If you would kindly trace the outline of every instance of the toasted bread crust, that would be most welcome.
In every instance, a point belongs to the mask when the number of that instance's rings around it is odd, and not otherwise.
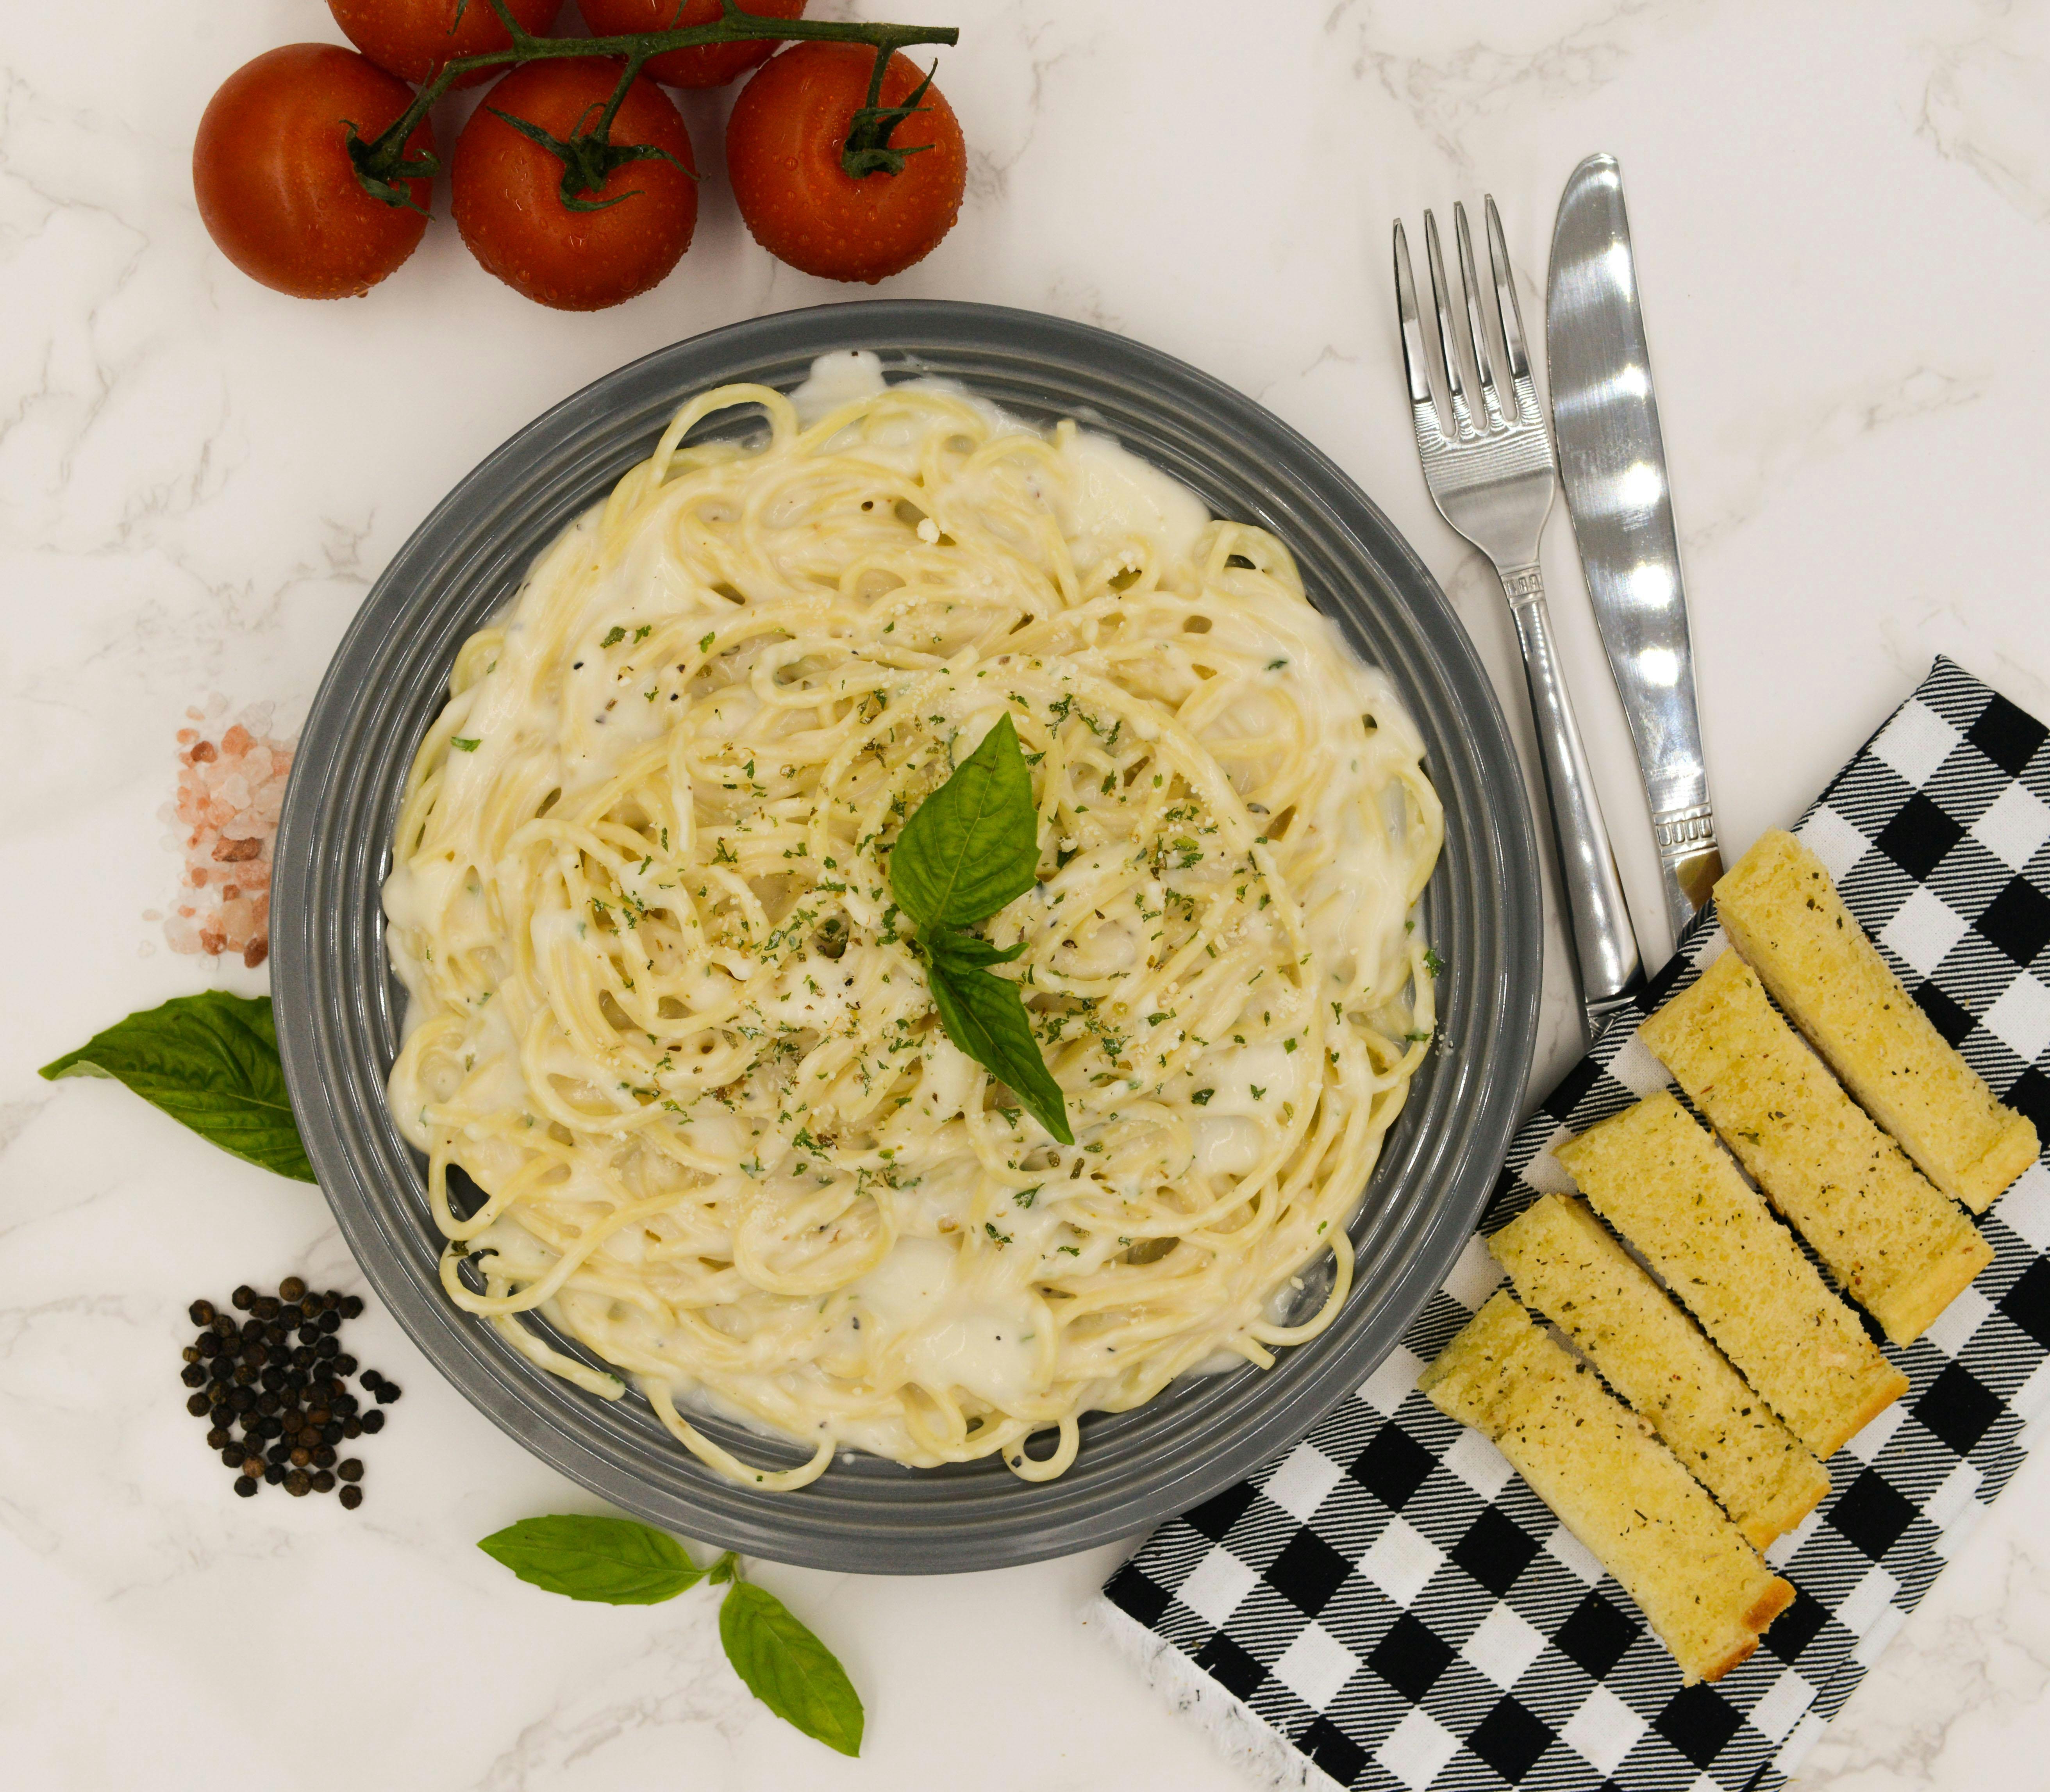
[[[1962,1212],[1935,1189],[1853,1101],[1771,1006],[1756,974],[1734,952],[1726,952],[1643,1025],[1640,1037],[1673,1073],[1780,1213],[1804,1236],[1846,1292],[1874,1315],[1893,1343],[1909,1344],[1993,1253]]]
[[[1792,1237],[1715,1143],[1668,1091],[1661,1091],[1557,1148],[1555,1156],[1596,1209],[1656,1269],[1743,1376],[1818,1458],[1825,1460],[1908,1388],[1907,1379],[1869,1339],[1854,1313],[1828,1288]]]
[[[1936,1188],[1981,1213],[2037,1158],[2038,1140],[2032,1122],[2002,1104],[1913,999],[1843,902],[1822,861],[1791,833],[1771,829],[1714,886],[1719,917],[1732,941],[1777,1001],[1880,1127],[1896,1140]]]
[[[1755,1646],[1758,1629],[1751,1615],[1784,1609],[1778,1582],[1725,1514],[1663,1445],[1504,1291],[1492,1296],[1420,1378],[1420,1387],[1440,1410],[1488,1436],[1565,1524],[1603,1563],[1635,1600],[1690,1682],[1725,1673]]]
[[[1613,1389],[1651,1424],[1679,1460],[1717,1498],[1753,1547],[1763,1548],[1800,1522],[1830,1489],[1827,1473],[1726,1358],[1578,1199],[1548,1194],[1492,1237],[1489,1248],[1510,1275],[1522,1299],[1568,1334]]]

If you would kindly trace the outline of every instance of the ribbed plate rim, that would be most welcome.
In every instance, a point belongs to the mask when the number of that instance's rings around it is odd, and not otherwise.
[[[1006,308],[941,301],[868,300],[754,318],[670,345],[605,376],[549,409],[485,459],[427,517],[372,587],[333,659],[302,732],[275,846],[272,984],[286,1075],[309,1153],[343,1234],[377,1294],[436,1366],[493,1422],[584,1487],[652,1523],[759,1556],[853,1572],[953,1572],[1037,1560],[1133,1534],[1209,1497],[1288,1447],[1378,1365],[1467,1244],[1516,1121],[1535,1038],[1543,936],[1534,840],[1511,736],[1477,653],[1433,579],[1386,517],[1322,451],[1252,400],[1171,356],[1091,326]],[[444,1299],[434,1277],[417,1172],[384,1111],[377,1042],[394,1024],[375,913],[389,806],[425,719],[400,729],[379,680],[449,661],[478,613],[509,596],[502,519],[542,539],[607,487],[690,392],[764,370],[785,384],[816,354],[849,347],[881,349],[887,362],[953,372],[1016,410],[1078,411],[1197,486],[1263,478],[1271,489],[1257,515],[1296,546],[1328,540],[1350,547],[1365,594],[1340,585],[1315,594],[1396,680],[1424,730],[1448,817],[1448,855],[1425,898],[1426,924],[1447,953],[1440,1038],[1362,1205],[1363,1286],[1331,1330],[1263,1377],[1248,1369],[1089,1426],[1082,1461],[1057,1482],[1028,1485],[994,1463],[924,1474],[867,1461],[793,1495],[770,1495],[713,1477],[653,1425],[537,1371]],[[1209,474],[1178,455],[1219,456]]]

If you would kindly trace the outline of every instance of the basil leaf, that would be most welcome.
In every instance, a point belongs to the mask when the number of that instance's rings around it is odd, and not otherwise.
[[[719,1611],[719,1633],[728,1660],[750,1691],[779,1716],[803,1733],[848,1756],[859,1755],[865,1717],[860,1699],[840,1664],[824,1645],[772,1595],[749,1583],[735,1580],[724,1597]]]
[[[1073,1144],[1062,1092],[1047,1067],[1032,1032],[1018,984],[986,970],[936,956],[928,966],[929,984],[945,1033],[955,1046],[992,1072],[1013,1090],[1026,1108],[1062,1144]]]
[[[666,1601],[704,1577],[680,1545],[665,1533],[630,1520],[601,1516],[555,1515],[525,1519],[480,1541],[478,1547],[530,1584],[576,1599],[616,1604],[649,1604]]]
[[[1011,961],[1025,952],[1027,942],[1021,941],[1003,950],[979,937],[955,931],[936,930],[922,937],[924,944],[931,956],[955,965],[973,967]]]
[[[316,1180],[294,1123],[279,1059],[271,998],[246,998],[214,991],[170,1000],[156,1008],[132,1015],[41,1069],[45,1080],[91,1075],[118,1080],[183,1124],[226,1151],[283,1175],[310,1182]]]
[[[898,903],[921,927],[961,926],[987,918],[1034,885],[1038,860],[1038,817],[1027,769],[1011,719],[1007,713],[949,778],[914,810],[891,853],[890,877]]]

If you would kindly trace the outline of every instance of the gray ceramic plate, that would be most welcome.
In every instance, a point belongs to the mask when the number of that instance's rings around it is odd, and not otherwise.
[[[377,1292],[439,1369],[499,1426],[592,1492],[650,1521],[716,1545],[789,1562],[868,1572],[955,1572],[1031,1560],[1132,1534],[1211,1495],[1291,1445],[1382,1359],[1470,1236],[1514,1123],[1534,1036],[1542,941],[1534,847],[1522,780],[1503,719],[1474,649],[1432,579],[1382,513],[1319,452],[1256,403],[1168,356],[1082,325],[965,303],[880,302],[828,306],[744,322],[664,349],[594,383],[526,427],[460,482],[398,555],[365,601],[319,690],[298,753],[276,847],[272,976],[286,1072],[309,1153],[345,1237]],[[948,376],[1026,418],[1082,417],[1194,489],[1218,515],[1260,523],[1293,548],[1313,598],[1395,682],[1422,728],[1446,814],[1445,852],[1424,898],[1425,926],[1449,964],[1440,1043],[1428,1059],[1354,1221],[1358,1281],[1339,1319],[1273,1369],[1187,1381],[1138,1412],[1086,1419],[1078,1463],[1056,1482],[1025,1484],[993,1459],[935,1471],[846,1458],[804,1491],[770,1495],[715,1478],[672,1441],[637,1396],[609,1404],[534,1368],[442,1295],[420,1163],[391,1123],[383,1093],[403,1007],[384,952],[379,892],[403,778],[462,640],[510,596],[533,555],[647,451],[676,407],[696,391],[739,379],[790,388],[824,351],[879,349],[887,367]],[[714,1422],[705,1428],[755,1460],[797,1461],[801,1455]]]

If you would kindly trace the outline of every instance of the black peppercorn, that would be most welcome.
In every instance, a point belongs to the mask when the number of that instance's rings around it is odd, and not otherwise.
[[[209,1448],[218,1451],[226,1448],[231,1441],[230,1433],[224,1427],[212,1427],[207,1434],[206,1441]]]
[[[212,1359],[217,1356],[220,1349],[220,1342],[218,1338],[209,1330],[203,1332],[197,1338],[194,1346],[199,1357],[203,1359]]]
[[[228,1397],[228,1404],[237,1412],[247,1412],[254,1410],[256,1397],[254,1393],[246,1387],[238,1387]]]
[[[201,1354],[196,1346],[189,1345],[181,1349],[181,1361],[189,1365],[200,1359]]]
[[[232,1424],[233,1409],[223,1400],[214,1404],[208,1409],[213,1425],[224,1428]]]
[[[238,1310],[247,1311],[251,1307],[255,1298],[255,1290],[245,1284],[236,1288],[231,1296],[232,1304]]]
[[[340,1314],[330,1307],[321,1314],[317,1323],[319,1329],[325,1333],[332,1334],[338,1330],[341,1323]]]
[[[329,1468],[333,1467],[337,1459],[335,1450],[324,1443],[311,1452],[311,1458],[314,1466],[319,1468]]]
[[[276,1317],[281,1303],[273,1296],[259,1296],[253,1303],[251,1310],[253,1315],[267,1323]]]
[[[364,1302],[361,1297],[353,1294],[345,1296],[341,1310],[344,1318],[352,1319],[360,1317],[364,1310]]]
[[[283,1484],[286,1492],[294,1497],[302,1497],[310,1490],[311,1478],[303,1469],[295,1467],[284,1476]]]
[[[374,1408],[363,1415],[360,1422],[361,1429],[363,1432],[373,1434],[383,1429],[385,1416],[381,1410]]]
[[[275,1392],[265,1391],[258,1396],[255,1404],[255,1411],[266,1416],[276,1414],[280,1409],[281,1402]]]
[[[338,1376],[346,1377],[355,1373],[358,1365],[357,1359],[344,1352],[335,1358],[330,1365],[334,1373]]]
[[[333,1474],[324,1469],[313,1475],[311,1485],[315,1492],[325,1494],[333,1490],[336,1483]]]
[[[205,1393],[195,1393],[187,1398],[186,1407],[188,1412],[196,1416],[207,1416],[210,1412],[211,1402]]]
[[[360,1459],[351,1457],[341,1460],[337,1467],[336,1471],[341,1480],[346,1482],[358,1482],[363,1478],[364,1468]]]
[[[259,1420],[257,1428],[260,1435],[267,1439],[275,1439],[283,1436],[283,1420],[277,1416],[263,1416]]]
[[[366,1389],[373,1389],[383,1381],[381,1372],[373,1368],[364,1369],[360,1378],[362,1384]]]
[[[290,1360],[294,1367],[302,1370],[310,1370],[318,1359],[310,1347],[302,1344],[291,1351]]]
[[[374,1398],[381,1404],[396,1401],[402,1397],[403,1390],[399,1386],[388,1380],[382,1381],[374,1394]]]
[[[327,1425],[322,1428],[321,1436],[323,1441],[329,1446],[338,1444],[345,1439],[347,1435],[345,1421],[333,1419]]]
[[[193,1302],[189,1309],[189,1319],[196,1326],[203,1326],[209,1325],[216,1315],[216,1311],[210,1301],[201,1298]]]
[[[232,1443],[220,1447],[218,1453],[224,1465],[239,1470],[246,1457],[246,1451],[238,1446]]]
[[[273,1465],[282,1467],[289,1462],[290,1446],[283,1441],[272,1443],[265,1452],[267,1460]]]
[[[306,1292],[306,1284],[302,1278],[294,1276],[285,1279],[279,1285],[279,1294],[283,1299],[288,1302],[298,1302]]]
[[[253,1496],[258,1490],[258,1482],[247,1475],[237,1478],[234,1484],[234,1490],[240,1497],[247,1498]]]
[[[287,1328],[282,1324],[275,1321],[267,1323],[263,1334],[263,1341],[267,1346],[273,1349],[280,1348],[286,1343],[289,1336]]]
[[[236,1334],[238,1328],[236,1322],[227,1315],[216,1313],[209,1327],[215,1334],[223,1338],[232,1338]]]
[[[324,1361],[333,1358],[339,1352],[338,1341],[331,1335],[321,1335],[314,1346],[317,1358]]]
[[[224,1355],[216,1357],[212,1361],[209,1369],[209,1377],[216,1382],[224,1383],[232,1381],[236,1365],[232,1359]]]
[[[181,1381],[189,1388],[197,1388],[204,1385],[209,1379],[206,1370],[202,1363],[196,1362],[187,1364],[181,1371]]]
[[[304,1318],[303,1310],[298,1304],[294,1303],[281,1307],[275,1322],[286,1331],[293,1330],[303,1323]]]
[[[281,1482],[284,1478],[286,1471],[278,1463],[273,1462],[267,1464],[264,1469],[263,1478],[266,1483],[275,1486]]]
[[[246,1363],[239,1363],[233,1369],[232,1377],[232,1382],[238,1389],[247,1390],[252,1389],[258,1378],[258,1371]]]
[[[343,1433],[345,1439],[352,1440],[361,1436],[364,1428],[361,1420],[352,1416],[343,1422]]]
[[[353,1510],[362,1504],[363,1491],[358,1485],[345,1485],[338,1495],[341,1506],[345,1509]]]
[[[308,1466],[311,1459],[310,1450],[302,1445],[292,1448],[289,1459],[295,1468],[303,1468]]]
[[[310,1321],[302,1324],[294,1334],[298,1343],[310,1348],[320,1342],[323,1335],[314,1324]]]
[[[345,1392],[334,1396],[330,1402],[331,1409],[336,1413],[345,1418],[359,1412],[359,1403],[355,1396]]]

